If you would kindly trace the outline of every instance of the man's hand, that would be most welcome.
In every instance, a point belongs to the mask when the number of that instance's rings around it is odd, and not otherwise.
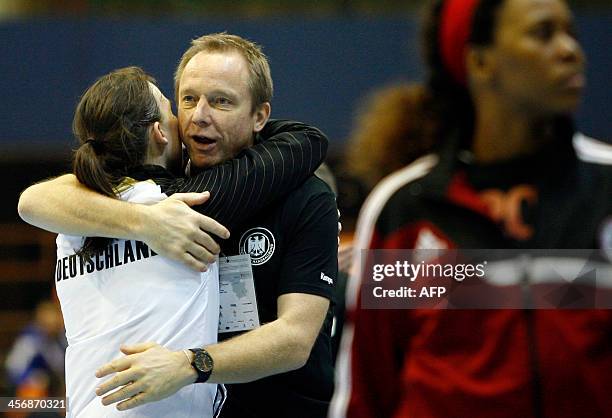
[[[102,403],[107,406],[118,402],[117,410],[127,410],[146,403],[160,400],[172,395],[185,386],[196,381],[197,375],[184,352],[177,352],[171,351],[153,342],[148,342],[129,346],[122,346],[121,350],[126,356],[115,360],[103,366],[96,371],[96,377],[101,378],[113,374],[113,377],[99,385],[96,390],[96,395],[102,396],[113,390],[119,389],[102,398]]]
[[[180,262],[198,271],[206,271],[208,265],[214,261],[216,256],[220,251],[220,247],[209,234],[209,233],[225,239],[229,237],[229,231],[213,219],[203,215],[191,209],[190,206],[203,204],[211,195],[207,192],[202,193],[178,193],[154,205],[148,206],[139,237],[157,253]]]
[[[228,230],[212,219],[198,213],[188,207],[203,204],[209,197],[209,192],[175,194],[163,201],[151,206],[128,202],[102,195],[87,188],[71,173],[30,186],[20,196],[18,211],[23,220],[35,226],[52,232],[80,236],[103,237],[113,237],[121,239],[135,239],[145,242],[156,252],[202,272],[219,251],[219,247],[208,233],[224,238],[229,236]]]

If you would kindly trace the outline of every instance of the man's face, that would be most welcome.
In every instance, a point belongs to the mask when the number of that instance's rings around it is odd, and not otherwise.
[[[252,145],[254,133],[260,130],[257,113],[252,111],[252,100],[248,85],[249,73],[245,58],[238,51],[228,51],[224,52],[199,52],[186,65],[180,78],[177,99],[179,127],[182,139],[188,150],[192,165],[198,168],[210,167],[233,157],[244,148]]]

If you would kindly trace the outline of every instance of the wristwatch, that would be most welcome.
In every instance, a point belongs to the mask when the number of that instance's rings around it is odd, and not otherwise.
[[[212,373],[214,364],[213,360],[208,351],[204,349],[198,348],[191,348],[190,351],[194,353],[194,359],[191,364],[196,371],[198,376],[195,383],[203,383],[207,381]]]

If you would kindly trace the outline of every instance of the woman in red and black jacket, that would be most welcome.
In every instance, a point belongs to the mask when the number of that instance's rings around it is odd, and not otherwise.
[[[571,116],[579,102],[584,85],[584,54],[574,35],[572,16],[563,0],[438,0],[430,8],[424,31],[428,78],[424,93],[419,97],[419,120],[405,121],[423,135],[419,144],[406,144],[407,149],[428,149],[428,153],[380,182],[363,206],[357,226],[355,257],[364,249],[417,249],[440,248],[483,249],[580,249],[612,248],[612,167],[611,147],[574,132]],[[612,417],[612,399],[607,392],[612,385],[612,310],[543,310],[525,309],[487,310],[363,309],[359,299],[360,287],[367,279],[357,258],[347,293],[347,320],[331,417],[474,418]]]

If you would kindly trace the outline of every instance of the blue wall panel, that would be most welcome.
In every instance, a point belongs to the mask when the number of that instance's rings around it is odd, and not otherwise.
[[[384,19],[380,18],[315,19],[311,18],[241,20],[75,19],[58,18],[8,22],[0,23],[0,145],[2,153],[41,150],[65,153],[73,143],[70,128],[73,110],[81,93],[95,78],[115,68],[130,65],[139,65],[155,76],[166,95],[172,96],[172,74],[181,54],[191,39],[201,34],[225,30],[239,34],[261,43],[270,59],[275,85],[273,116],[299,119],[318,125],[331,136],[335,150],[339,149],[349,132],[356,105],[362,97],[376,87],[402,79],[420,80],[422,75],[417,32],[417,20],[413,18]],[[589,84],[584,104],[579,112],[578,125],[587,133],[612,140],[612,125],[610,114],[612,107],[609,74],[612,63],[609,47],[612,43],[612,16],[580,16],[579,23],[581,38],[589,56]]]

